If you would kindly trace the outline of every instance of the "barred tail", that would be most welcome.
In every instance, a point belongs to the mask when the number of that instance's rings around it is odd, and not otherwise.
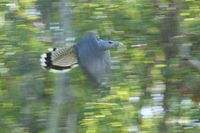
[[[52,48],[48,50],[49,52],[42,54],[40,60],[42,68],[43,68],[52,72],[66,72],[70,71],[70,70],[78,65],[77,60],[74,49],[73,47],[68,48],[68,47],[64,48]]]

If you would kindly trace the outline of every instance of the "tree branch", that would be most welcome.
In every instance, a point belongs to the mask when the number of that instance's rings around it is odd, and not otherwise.
[[[176,36],[172,38],[172,39],[173,44],[177,47],[179,57],[184,60],[186,60],[188,64],[189,64],[199,71],[200,71],[200,61],[197,59],[193,57],[192,57],[190,48],[192,45],[189,41],[188,43],[187,36],[188,35],[178,35],[180,36]]]

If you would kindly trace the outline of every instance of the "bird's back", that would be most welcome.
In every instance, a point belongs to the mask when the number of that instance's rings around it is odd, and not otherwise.
[[[94,33],[90,33],[85,36],[82,37],[78,44],[74,46],[75,48],[78,59],[78,62],[80,66],[92,81],[97,82],[94,84],[99,84],[103,78],[104,74],[109,72],[110,68],[109,51],[107,50],[101,50],[98,46],[98,39]]]

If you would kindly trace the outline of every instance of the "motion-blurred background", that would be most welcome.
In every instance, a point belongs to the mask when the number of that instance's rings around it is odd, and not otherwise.
[[[1,0],[0,3],[0,133],[196,133],[200,132],[200,37],[200,0]],[[87,79],[82,72],[79,67],[71,71],[67,74],[55,74],[47,72],[40,67],[39,59],[41,54],[51,47],[61,47],[74,44],[84,33],[89,31],[93,31],[99,34],[102,38],[106,38],[123,42],[125,46],[111,51],[112,70],[112,74],[109,80],[110,87],[103,87],[95,88]]]

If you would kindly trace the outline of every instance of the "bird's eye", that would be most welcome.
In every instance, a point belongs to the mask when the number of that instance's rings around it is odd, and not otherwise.
[[[107,43],[111,44],[113,42],[110,41]]]

